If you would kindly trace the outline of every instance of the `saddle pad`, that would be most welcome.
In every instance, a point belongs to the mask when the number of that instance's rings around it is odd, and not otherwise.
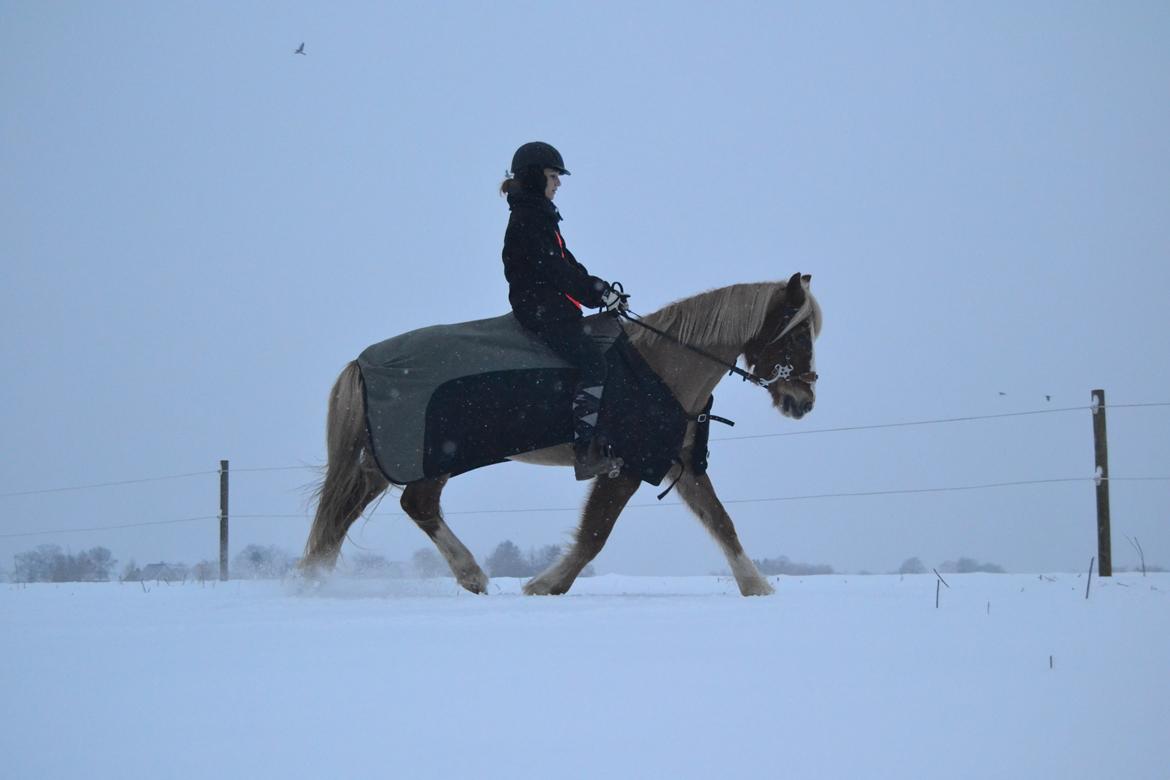
[[[504,460],[510,456],[572,441],[571,398],[578,372],[508,314],[496,318],[418,329],[368,347],[357,359],[364,382],[368,427],[376,461],[387,478],[400,485],[444,474],[454,475]],[[639,477],[657,486],[675,461],[686,431],[687,415],[665,385],[642,360],[623,335],[608,352],[610,370],[597,427]]]

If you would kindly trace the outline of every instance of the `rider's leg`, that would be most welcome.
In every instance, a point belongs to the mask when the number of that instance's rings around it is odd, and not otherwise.
[[[620,459],[608,458],[596,435],[596,428],[607,371],[606,352],[613,342],[613,334],[599,323],[586,320],[572,321],[547,328],[541,334],[549,345],[562,357],[576,366],[580,372],[572,401],[573,426],[574,430],[575,471],[578,479],[590,479],[602,473],[610,473],[620,469]]]
[[[612,470],[603,455],[596,431],[607,370],[604,353],[593,353],[580,363],[580,376],[572,397],[572,407],[574,439],[575,465],[578,479],[590,479],[600,473]]]

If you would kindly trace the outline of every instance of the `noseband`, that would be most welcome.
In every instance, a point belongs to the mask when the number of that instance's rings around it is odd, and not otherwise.
[[[775,363],[774,372],[771,377],[764,379],[757,376],[752,376],[755,383],[763,387],[766,387],[780,380],[787,380],[791,379],[794,368],[790,363],[782,365]],[[801,374],[795,377],[796,380],[809,385],[815,382],[819,378],[817,373],[813,371],[809,371]]]

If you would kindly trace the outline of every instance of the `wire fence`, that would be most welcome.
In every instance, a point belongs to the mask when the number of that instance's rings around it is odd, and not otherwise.
[[[1091,475],[1075,477],[1039,479],[902,489],[834,492],[753,498],[721,499],[721,503],[728,505],[785,502],[794,501],[976,491],[1026,486],[1094,482],[1170,482],[1170,476],[1132,476],[1128,477]],[[1096,407],[1086,405],[1016,412],[942,418],[712,438],[713,443],[804,435],[802,436],[981,421],[1038,415],[1091,411]],[[218,469],[159,476],[1,493],[0,499],[99,489],[219,475]],[[0,534],[0,539],[55,535],[200,522],[219,519],[217,514],[78,528],[65,528]],[[579,512],[580,506],[541,507],[458,510],[444,510],[445,516],[472,515]],[[232,468],[233,474],[292,471],[321,471],[321,466],[303,465]],[[233,514],[231,519],[309,519],[311,514]],[[1106,409],[1126,409],[1170,407],[1170,402],[1109,404]],[[647,502],[626,505],[632,509],[685,506],[679,502]],[[405,516],[401,511],[390,514]]]

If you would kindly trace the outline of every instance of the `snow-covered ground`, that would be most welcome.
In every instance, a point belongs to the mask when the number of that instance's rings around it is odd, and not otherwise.
[[[923,777],[1170,778],[1170,574],[1095,579],[1087,601],[1084,575],[1052,575],[950,575],[937,610],[935,575],[778,578],[775,597],[742,599],[728,579],[606,576],[580,580],[568,597],[522,597],[517,580],[496,580],[487,598],[465,594],[449,580],[333,581],[312,591],[293,583],[3,585],[0,591],[0,776],[15,778],[451,778],[715,778],[733,776],[843,778]]]

